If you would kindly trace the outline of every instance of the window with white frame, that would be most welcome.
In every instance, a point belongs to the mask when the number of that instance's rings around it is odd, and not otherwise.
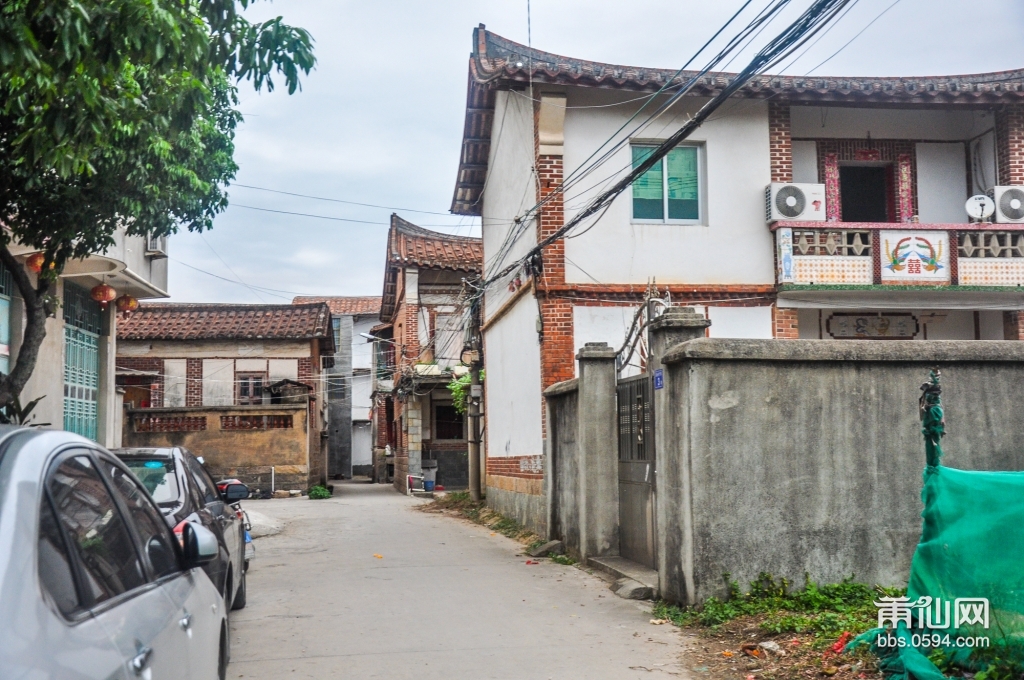
[[[692,224],[702,223],[703,215],[702,147],[695,145],[681,145],[672,150],[632,184],[632,217],[634,221]],[[636,144],[631,147],[633,168],[640,166],[657,147],[650,145]]]

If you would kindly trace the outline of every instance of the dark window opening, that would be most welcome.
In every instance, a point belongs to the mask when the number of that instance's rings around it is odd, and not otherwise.
[[[840,187],[842,218],[843,222],[887,222],[894,221],[894,216],[890,214],[892,173],[890,167],[880,166],[840,166]]]
[[[263,403],[263,392],[266,381],[265,374],[237,374],[236,378],[238,387],[237,405],[257,405]]]
[[[435,424],[434,439],[439,440],[460,440],[464,438],[464,419],[463,414],[457,412],[454,406],[450,404],[438,404],[434,406]]]

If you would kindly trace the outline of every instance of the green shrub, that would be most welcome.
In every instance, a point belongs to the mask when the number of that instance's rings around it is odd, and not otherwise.
[[[331,494],[327,488],[321,485],[317,485],[308,490],[308,498],[314,500],[330,498]]]

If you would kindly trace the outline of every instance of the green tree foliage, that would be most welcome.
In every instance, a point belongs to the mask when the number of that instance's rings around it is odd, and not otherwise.
[[[211,228],[215,215],[228,206],[224,188],[235,175],[233,136],[239,119],[235,83],[249,79],[257,90],[274,88],[274,75],[282,76],[290,94],[300,87],[300,74],[308,74],[315,64],[310,34],[276,19],[251,24],[239,13],[255,0],[9,0],[0,5],[0,223],[0,260],[10,269],[26,308],[25,338],[11,375],[0,377],[0,405],[11,403],[31,376],[45,331],[45,317],[56,313],[52,285],[69,260],[102,252],[112,245],[118,228],[137,235],[165,235],[183,228],[198,231]],[[12,242],[44,253],[43,273],[35,281],[10,252]]]

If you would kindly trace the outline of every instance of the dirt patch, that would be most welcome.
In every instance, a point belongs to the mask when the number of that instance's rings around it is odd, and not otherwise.
[[[840,680],[882,680],[883,676],[877,668],[874,657],[863,649],[847,654],[832,651],[838,640],[830,645],[812,635],[787,634],[777,635],[765,633],[762,627],[767,615],[741,617],[715,627],[681,627],[687,648],[683,661],[695,679],[722,680],[826,680],[831,677]]]

